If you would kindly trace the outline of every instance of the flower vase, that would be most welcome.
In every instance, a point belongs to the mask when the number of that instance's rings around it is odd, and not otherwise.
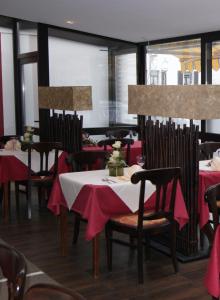
[[[113,176],[114,177],[119,176],[123,176],[124,174],[124,170],[123,165],[119,164],[110,164],[108,165],[109,171],[109,176]]]

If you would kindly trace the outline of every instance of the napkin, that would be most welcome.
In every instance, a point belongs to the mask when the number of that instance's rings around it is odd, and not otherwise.
[[[214,157],[212,161],[211,162],[211,169],[214,171],[220,171],[220,157]]]
[[[124,169],[124,176],[122,176],[128,179],[130,179],[133,174],[139,171],[143,170],[141,166],[134,164],[136,165],[133,165],[130,167]]]
[[[6,149],[4,150],[19,150],[21,149],[21,145],[19,141],[15,139],[11,139],[13,140],[10,140],[6,143],[4,148]]]

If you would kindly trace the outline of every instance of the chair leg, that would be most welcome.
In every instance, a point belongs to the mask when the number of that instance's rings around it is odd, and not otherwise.
[[[42,188],[40,187],[36,188],[38,189],[38,203],[39,209],[41,209],[42,201],[41,202],[42,198]]]
[[[149,260],[151,256],[150,242],[150,238],[149,235],[145,234],[145,238],[144,236],[145,240],[145,260]]]
[[[80,229],[80,222],[81,218],[80,215],[76,214],[75,213],[74,222],[74,226],[73,239],[72,243],[75,244],[77,243]]]
[[[107,224],[105,228],[106,242],[106,248],[107,258],[107,262],[108,270],[111,271],[112,271],[112,232],[111,228]]]
[[[16,181],[15,184],[15,192],[16,206],[16,210],[19,211],[19,185]]]
[[[29,182],[27,185],[27,209],[28,219],[31,219],[32,218],[31,205],[31,185]]]
[[[176,222],[174,221],[171,228],[171,241],[170,248],[172,260],[173,265],[175,273],[179,272],[178,271],[178,264],[176,256]]]
[[[143,247],[142,236],[139,236],[137,240],[137,255],[138,271],[138,280],[139,284],[143,284],[144,283],[143,274]]]

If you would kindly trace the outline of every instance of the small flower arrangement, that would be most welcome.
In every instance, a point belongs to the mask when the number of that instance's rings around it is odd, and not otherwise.
[[[121,147],[121,141],[117,141],[112,145],[113,151],[109,158],[107,165],[109,169],[109,176],[123,176],[124,172],[123,168],[127,165],[126,164],[122,154]]]
[[[31,143],[33,140],[33,136],[34,130],[31,126],[27,126],[26,125],[24,134],[24,138],[23,142],[27,143]]]

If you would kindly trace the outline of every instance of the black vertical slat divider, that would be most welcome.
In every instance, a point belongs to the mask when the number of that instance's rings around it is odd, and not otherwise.
[[[181,128],[172,123],[171,119],[165,124],[159,123],[158,121],[154,123],[149,117],[141,130],[145,139],[144,144],[145,147],[144,152],[146,156],[146,166],[148,169],[162,167],[173,167],[177,166],[181,167],[181,184],[186,204],[190,219],[188,223],[181,232],[178,232],[177,239],[177,244],[178,250],[185,255],[194,255],[198,250],[197,227],[197,213],[198,173],[198,128],[190,121],[190,128],[185,125]]]
[[[48,141],[59,142],[61,142],[64,150],[68,152],[77,152],[82,150],[82,134],[83,118],[82,116],[78,117],[77,115],[71,115],[57,114],[53,113],[53,115],[48,118],[48,125],[45,129],[47,132],[48,137]]]

